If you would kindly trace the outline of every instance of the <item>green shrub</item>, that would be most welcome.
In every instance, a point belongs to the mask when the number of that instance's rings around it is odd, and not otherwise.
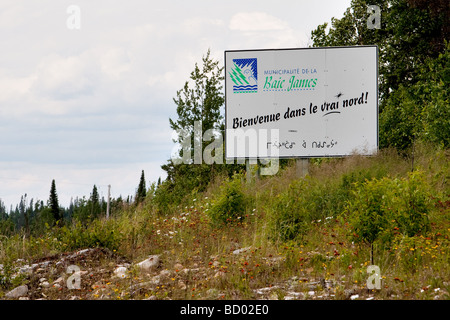
[[[286,190],[277,195],[269,206],[270,216],[270,231],[273,238],[277,238],[284,241],[293,240],[297,238],[302,238],[310,228],[312,222],[318,220],[336,216],[340,214],[344,211],[349,196],[347,187],[341,184],[341,180],[333,178],[315,179],[308,176],[305,178],[296,180],[290,184]]]
[[[357,169],[348,173],[342,175],[342,187],[349,191],[353,188],[355,183],[363,183],[367,180],[371,180],[375,178],[379,179],[387,175],[388,173],[386,169],[379,166],[373,166],[375,167],[361,169]]]
[[[162,215],[166,215],[173,210],[177,203],[181,201],[179,197],[173,192],[173,184],[167,181],[164,181],[159,185],[155,191],[154,196],[152,202],[155,206],[156,212]]]
[[[379,180],[377,179],[367,180],[363,183],[356,182],[354,191],[352,189],[352,198],[349,200],[347,208],[349,223],[352,228],[351,233],[351,240],[358,242],[362,242],[372,244],[378,239],[385,239],[389,237],[390,231],[391,221],[395,219],[392,209],[391,204],[394,196],[393,191],[396,189],[392,180],[386,177]]]
[[[201,164],[195,164],[183,163],[175,165],[171,161],[161,167],[168,172],[168,177],[160,184],[156,187],[152,201],[155,206],[156,211],[160,214],[167,215],[174,212],[175,208],[179,205],[181,205],[197,193],[206,191],[209,184],[217,177],[223,174],[228,174],[227,170],[237,167],[234,165],[219,165],[215,164],[211,165],[203,163]]]
[[[300,179],[291,183],[287,190],[277,195],[271,206],[269,209],[271,213],[269,224],[270,234],[272,238],[279,239],[283,241],[294,240],[302,237],[309,229],[310,223],[313,219],[312,214],[315,210],[316,203],[307,199],[304,194],[306,193],[310,184],[310,179]]]
[[[397,195],[395,199],[397,203],[394,203],[395,213],[395,218],[398,224],[399,231],[409,237],[429,231],[430,225],[428,216],[430,205],[430,200],[429,187],[424,177],[424,172],[416,171],[409,174],[409,178],[405,179],[399,180],[397,184]]]
[[[249,201],[242,189],[241,175],[235,174],[231,179],[227,179],[224,184],[222,184],[219,190],[218,195],[215,199],[213,199],[211,207],[208,212],[210,219],[213,224],[224,224],[232,222],[241,221],[245,218],[245,214]]]
[[[336,216],[342,213],[345,208],[346,203],[349,196],[347,188],[343,187],[338,179],[325,179],[321,180],[315,179],[309,184],[307,189],[302,193],[306,201],[314,203],[314,205],[309,207],[312,210],[309,215],[312,221],[313,220],[323,219],[327,217]]]
[[[0,220],[0,236],[4,236],[8,237],[14,234],[14,227],[15,227],[13,222],[12,219],[7,219],[3,220]]]
[[[23,284],[26,280],[27,276],[24,274],[20,274],[22,273],[17,274],[18,268],[13,266],[14,265],[10,262],[6,262],[8,263],[3,264],[3,266],[0,270],[0,289],[3,289],[8,290]]]
[[[56,236],[64,250],[73,250],[83,248],[90,248],[101,247],[116,250],[119,248],[122,241],[122,236],[118,229],[114,220],[93,220],[88,227],[83,226],[81,222],[77,221],[71,226],[64,226],[57,231]]]
[[[402,234],[409,237],[429,231],[429,222],[428,217],[430,198],[427,190],[428,186],[425,180],[422,172],[416,171],[409,174],[408,178],[396,179],[387,178],[367,180],[363,183],[355,183],[355,188],[352,192],[352,197],[348,202],[347,209],[349,221],[351,228],[350,238],[355,241],[367,243],[372,245],[375,241],[379,240],[384,244],[390,244],[395,234]]]

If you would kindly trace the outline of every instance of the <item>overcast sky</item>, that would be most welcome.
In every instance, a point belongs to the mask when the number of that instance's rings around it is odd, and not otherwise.
[[[169,159],[174,146],[168,118],[176,118],[176,107],[172,99],[188,78],[194,66],[210,48],[213,57],[223,65],[224,51],[236,49],[297,48],[310,46],[310,32],[320,24],[331,21],[332,17],[341,18],[346,8],[350,7],[350,0],[269,0],[229,0],[225,1],[205,0],[156,1],[142,0],[70,0],[0,0],[0,198],[7,207],[17,204],[25,193],[31,198],[47,201],[52,179],[55,179],[61,206],[68,206],[71,197],[88,197],[95,183],[101,196],[107,196],[107,184],[111,184],[111,197],[134,195],[143,169],[148,184],[166,176],[160,166]],[[69,29],[77,24],[77,13],[72,11],[72,4],[79,8],[79,29]]]

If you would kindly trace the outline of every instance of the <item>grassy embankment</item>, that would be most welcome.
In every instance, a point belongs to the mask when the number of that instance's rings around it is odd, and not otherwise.
[[[130,285],[148,282],[148,276],[141,275],[132,268],[128,279],[114,279],[110,277],[115,265],[106,258],[100,262],[104,279],[97,279],[103,286],[109,298],[204,299],[310,298],[345,299],[357,294],[359,298],[392,299],[448,299],[450,290],[449,238],[450,234],[450,189],[448,183],[450,176],[449,152],[418,147],[413,158],[399,156],[394,151],[383,150],[377,156],[369,157],[354,156],[342,159],[312,160],[307,178],[298,178],[294,164],[285,168],[276,175],[247,183],[241,175],[232,180],[216,179],[206,192],[189,196],[182,205],[165,215],[157,214],[150,197],[139,207],[124,207],[122,212],[109,220],[101,219],[84,226],[76,223],[61,228],[49,229],[45,236],[24,239],[21,235],[0,238],[0,264],[4,265],[0,290],[0,296],[15,286],[34,282],[32,275],[11,278],[7,266],[12,266],[18,258],[29,262],[88,247],[102,247],[132,263],[141,261],[149,255],[159,254],[163,265],[153,276],[163,270],[167,270],[154,285],[142,285],[141,290],[130,292]],[[368,269],[373,251],[373,264],[379,266],[381,273],[381,289],[367,290]],[[97,298],[101,296],[94,286],[83,284],[84,298]],[[379,207],[369,201],[372,194],[367,181],[377,182],[369,186],[380,194]],[[364,231],[364,223],[384,216],[386,221]],[[373,215],[362,219],[358,205],[368,212],[375,207]],[[46,296],[57,298],[68,289],[64,288]],[[415,216],[416,225],[408,224],[405,215]],[[234,212],[225,214],[230,206]]]

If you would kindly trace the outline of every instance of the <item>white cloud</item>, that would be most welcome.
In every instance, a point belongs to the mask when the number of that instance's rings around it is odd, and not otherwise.
[[[294,30],[286,21],[264,12],[238,12],[230,18],[229,29],[232,31],[233,37],[230,42],[234,44],[233,48],[246,49],[271,48],[299,47],[306,46],[309,37],[303,32],[298,30]]]
[[[101,71],[108,76],[115,80],[120,80],[122,73],[124,73],[131,70],[131,53],[126,50],[127,49],[121,48],[111,48],[100,55],[100,59]]]
[[[204,17],[192,17],[185,19],[182,23],[182,27],[179,31],[183,33],[193,34],[197,35],[207,33],[206,30],[213,28],[220,28],[225,27],[225,22],[221,19],[212,18]]]
[[[0,6],[0,28],[15,28],[29,21],[32,16],[35,16],[36,12],[31,12],[27,10],[24,6],[14,2],[8,3],[2,3]]]
[[[16,101],[20,100],[27,94],[28,94],[33,84],[36,80],[36,75],[33,74],[28,76],[22,77],[0,77],[0,104],[9,101]],[[6,110],[2,107],[0,110],[0,114]]]
[[[288,29],[288,24],[284,21],[275,17],[264,12],[241,12],[234,14],[230,21],[229,26],[230,30],[245,31],[259,31],[280,30],[284,30]]]
[[[80,97],[80,96],[92,94],[95,85],[98,80],[98,67],[97,61],[93,59],[88,50],[77,56],[64,57],[58,54],[52,54],[45,56],[36,68],[36,79],[34,89],[36,95],[47,96],[53,100],[66,100]]]

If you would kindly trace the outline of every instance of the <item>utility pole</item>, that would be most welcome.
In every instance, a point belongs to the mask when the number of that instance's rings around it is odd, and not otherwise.
[[[109,219],[110,211],[110,191],[111,185],[108,185],[107,203],[107,205],[106,218]]]

